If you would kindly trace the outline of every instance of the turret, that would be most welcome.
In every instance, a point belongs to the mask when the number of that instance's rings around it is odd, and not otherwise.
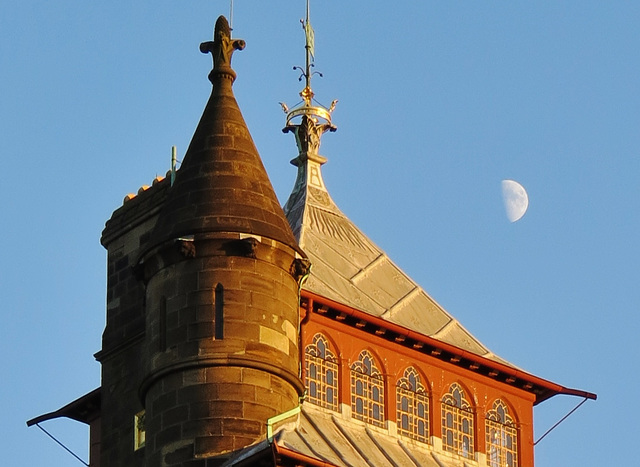
[[[245,47],[244,41],[231,38],[229,25],[223,16],[216,21],[214,41],[201,44],[201,52],[213,54],[214,67],[209,76],[213,89],[203,114],[149,239],[138,258],[136,269],[145,286],[145,331],[144,374],[139,393],[144,405],[146,438],[145,455],[147,467],[192,465],[188,461],[223,455],[265,438],[268,419],[296,407],[304,391],[300,377],[299,344],[299,281],[305,273],[305,261],[281,208],[233,94],[232,85],[236,75],[231,66],[232,53]]]

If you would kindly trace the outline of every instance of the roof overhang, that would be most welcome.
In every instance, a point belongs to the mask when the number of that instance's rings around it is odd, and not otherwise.
[[[89,424],[100,416],[101,404],[101,388],[96,389],[53,412],[47,413],[27,421],[27,426],[31,426],[45,421],[57,418],[65,417],[87,424]]]
[[[314,293],[303,289],[301,295],[307,310],[323,315],[329,318],[370,333],[422,353],[500,382],[522,389],[535,395],[534,406],[556,395],[562,394],[582,397],[595,400],[597,395],[583,390],[568,388],[525,372],[521,370],[470,352],[428,336],[418,333],[407,328],[326,298]]]

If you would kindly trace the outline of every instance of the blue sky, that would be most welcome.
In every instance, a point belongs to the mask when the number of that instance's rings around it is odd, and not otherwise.
[[[390,257],[491,350],[529,372],[561,384],[598,393],[598,402],[588,402],[536,447],[537,466],[601,466],[627,463],[635,444],[639,317],[640,131],[640,3],[624,1],[502,2],[393,2],[350,0],[311,3],[311,19],[316,31],[316,65],[325,77],[313,79],[317,98],[326,105],[339,98],[334,117],[339,132],[323,137],[324,179],[336,203]],[[208,97],[211,58],[198,52],[198,43],[210,39],[217,15],[229,13],[229,1],[116,1],[107,2],[22,0],[0,4],[0,139],[3,155],[0,268],[1,325],[0,366],[5,383],[0,386],[0,423],[5,465],[81,465],[26,420],[64,405],[100,385],[100,369],[92,354],[98,351],[105,318],[106,253],[98,241],[105,222],[124,197],[168,170],[172,144],[184,153]],[[285,119],[278,102],[296,103],[301,86],[291,66],[304,64],[303,34],[298,20],[304,15],[304,2],[235,0],[233,20],[234,36],[247,40],[247,49],[234,55],[235,94],[281,202],[286,200],[295,178],[293,137],[280,133]],[[519,222],[509,223],[502,208],[500,181],[507,178],[519,181],[529,192],[530,209]],[[88,430],[79,423],[61,419],[43,425],[86,460]],[[563,395],[535,408],[536,438],[580,401]]]

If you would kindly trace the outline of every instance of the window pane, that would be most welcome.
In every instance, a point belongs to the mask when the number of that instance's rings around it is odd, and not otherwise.
[[[496,453],[495,457],[496,459],[495,463],[489,465],[517,467],[517,432],[512,418],[506,405],[500,400],[495,400],[493,407],[486,415],[485,424],[485,429],[490,435],[487,440],[487,449]]]
[[[305,350],[305,357],[306,373],[305,384],[307,388],[307,400],[314,404],[334,410],[338,410],[336,396],[338,387],[337,374],[337,366],[334,355],[329,348],[325,339],[321,334],[317,334],[314,338],[313,343],[307,346]]]
[[[453,452],[468,458],[473,458],[474,450],[473,432],[474,420],[474,414],[468,410],[471,406],[465,397],[465,393],[457,383],[451,385],[448,393],[442,399],[442,417],[443,428],[447,428],[452,434],[452,437],[447,436],[443,441],[443,449]]]

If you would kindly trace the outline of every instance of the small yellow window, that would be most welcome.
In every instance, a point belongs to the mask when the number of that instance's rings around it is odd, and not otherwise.
[[[134,417],[134,450],[138,450],[144,447],[146,439],[145,420],[145,410],[137,413]]]

